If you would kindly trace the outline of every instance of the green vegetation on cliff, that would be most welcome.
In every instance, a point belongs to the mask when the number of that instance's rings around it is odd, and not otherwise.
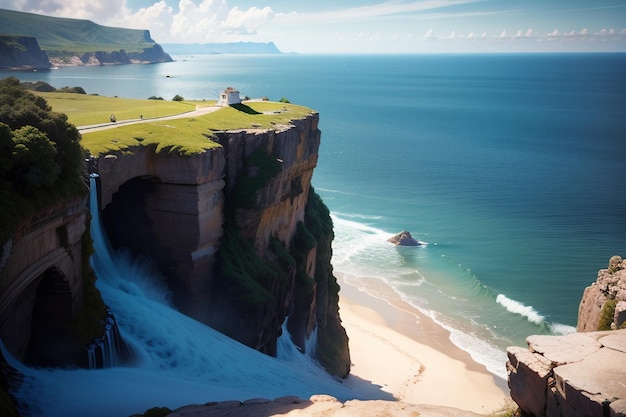
[[[67,114],[69,121],[78,126],[83,126],[109,123],[111,113],[116,115],[117,125],[115,129],[83,131],[82,146],[95,156],[126,149],[133,146],[144,145],[156,145],[157,151],[176,152],[182,155],[192,155],[221,145],[212,140],[215,136],[215,132],[242,129],[279,129],[295,120],[314,113],[314,111],[306,107],[283,103],[266,101],[252,101],[240,105],[221,108],[214,108],[212,112],[200,115],[165,120],[160,118],[191,112],[196,109],[213,105],[215,101],[176,101],[127,99],[79,94],[46,92],[37,94],[44,98],[54,110]],[[136,120],[143,118],[142,123],[124,124],[125,121]]]
[[[70,123],[79,126],[93,125],[110,122],[110,115],[114,114],[119,122],[132,119],[138,119],[142,115],[145,119],[174,115],[195,110],[197,103],[187,102],[176,102],[164,100],[133,99],[84,94],[78,94],[58,92],[37,92],[36,94],[44,98],[54,111],[66,114]]]
[[[257,150],[250,155],[247,159],[244,168],[245,175],[240,175],[233,191],[233,204],[239,208],[251,208],[255,206],[257,201],[257,192],[266,186],[270,180],[276,176],[281,170],[281,165],[274,157],[263,151]],[[253,169],[255,171],[254,175],[248,175],[249,171]]]
[[[0,242],[4,242],[11,236],[20,220],[28,217],[38,209],[46,206],[59,199],[86,193],[87,189],[82,182],[80,176],[84,158],[77,129],[68,122],[65,114],[53,112],[45,100],[21,88],[19,80],[13,77],[0,80],[0,200],[4,202],[0,206]]]

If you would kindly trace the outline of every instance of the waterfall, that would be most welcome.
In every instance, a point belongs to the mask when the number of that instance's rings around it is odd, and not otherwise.
[[[314,359],[316,358],[318,328],[317,323],[314,329],[306,339],[305,342],[305,354],[310,357]]]
[[[126,256],[119,257],[112,252],[100,223],[97,195],[97,178],[92,178],[90,206],[92,215],[91,230],[95,251],[90,261],[98,278],[96,284],[105,303],[114,312],[121,338],[134,354],[133,362],[103,369],[38,369],[26,367],[3,350],[8,363],[24,375],[24,380],[15,393],[20,402],[29,406],[21,415],[25,417],[63,416],[68,417],[119,417],[143,413],[154,406],[165,406],[174,409],[185,405],[228,400],[246,400],[252,398],[274,398],[290,395],[307,398],[315,394],[329,394],[343,401],[360,397],[326,373],[309,358],[299,352],[289,338],[281,337],[279,344],[293,353],[281,360],[261,353],[242,344],[175,310],[168,301],[168,296],[157,278],[153,277],[140,261],[139,266]],[[110,337],[104,344],[112,343],[116,337]],[[93,356],[91,361],[97,364],[98,360]]]
[[[102,322],[104,332],[102,336],[95,338],[87,348],[88,364],[88,369],[110,368],[121,364],[121,352],[122,346],[121,339],[114,314],[107,306],[107,317]],[[100,215],[97,183],[99,176],[93,172],[90,176],[90,192],[89,205],[90,211],[95,218],[92,222],[92,231],[94,226],[99,236],[98,243],[102,242],[106,247],[106,252],[110,254],[110,246],[105,235],[102,234],[102,226],[100,220]],[[91,264],[93,268],[94,257],[92,255]]]
[[[107,368],[122,365],[122,342],[114,315],[111,310],[107,307],[107,317],[103,320],[104,334],[100,337],[94,339],[87,349],[88,361],[88,365],[89,369]]]

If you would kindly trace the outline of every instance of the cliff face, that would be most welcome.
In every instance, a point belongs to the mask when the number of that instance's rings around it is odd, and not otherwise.
[[[15,69],[22,70],[45,69],[49,69],[51,65],[45,52],[41,50],[37,41],[34,37],[20,36],[0,36],[0,69]]]
[[[153,46],[143,49],[142,52],[127,52],[123,49],[109,52],[103,51],[97,51],[87,52],[80,55],[70,52],[66,52],[62,54],[57,53],[50,57],[50,61],[56,66],[73,66],[106,65],[140,64],[169,62],[173,61],[170,55],[166,53],[160,45],[154,44]]]
[[[32,364],[46,366],[66,366],[79,363],[83,356],[88,340],[82,340],[72,326],[82,312],[84,304],[83,237],[87,220],[86,197],[60,201],[22,221],[13,237],[2,246],[0,254],[0,337],[7,348],[16,358]],[[98,319],[90,325],[95,329],[98,323]]]
[[[222,147],[189,157],[155,152],[154,148],[141,146],[99,158],[98,166],[101,182],[103,217],[107,231],[114,246],[125,246],[137,253],[148,253],[158,264],[174,292],[175,302],[183,311],[247,345],[272,355],[276,354],[276,342],[286,317],[295,342],[304,350],[305,340],[317,327],[320,359],[330,372],[345,377],[349,370],[349,357],[346,334],[340,323],[338,311],[338,287],[330,265],[330,247],[332,228],[328,211],[310,189],[313,170],[317,162],[320,137],[317,114],[271,130],[248,130],[221,132],[217,137]]]
[[[614,331],[596,331],[600,329],[623,328],[626,290],[626,265],[620,256],[613,256],[609,263],[609,268],[599,271],[597,281],[585,289],[579,312],[578,332],[564,336],[531,336],[527,338],[528,348],[512,347],[507,349],[508,358],[507,367],[512,399],[519,405],[523,415],[530,415],[538,417],[576,417],[580,416],[601,417],[607,416],[618,417],[626,416],[626,368],[626,329]]]
[[[584,290],[583,296],[579,307],[577,331],[581,332],[616,329],[622,328],[626,322],[626,261],[619,256],[614,256],[610,259],[608,269],[603,269],[598,272],[597,280]]]
[[[214,259],[222,233],[223,213],[222,178],[225,164],[223,149],[218,149],[189,157],[156,152],[154,147],[137,146],[99,159],[97,168],[100,175],[103,220],[112,245],[128,247],[136,253],[147,253],[154,259],[172,287],[178,305],[188,314],[201,320],[206,321],[206,305],[212,280]]]

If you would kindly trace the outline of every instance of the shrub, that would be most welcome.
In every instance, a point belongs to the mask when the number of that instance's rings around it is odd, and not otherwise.
[[[14,145],[12,154],[13,170],[13,176],[15,181],[19,186],[30,187],[52,186],[56,181],[61,169],[59,165],[55,162],[55,158],[57,151],[54,143],[48,139],[47,135],[36,128],[31,126],[24,126],[14,131],[13,136]]]
[[[601,312],[598,328],[599,331],[607,330],[611,330],[612,328],[611,326],[614,320],[614,315],[617,302],[614,298],[613,300],[607,300],[603,305]]]
[[[283,97],[279,100],[279,102],[284,103],[290,103],[290,102],[287,98]]]

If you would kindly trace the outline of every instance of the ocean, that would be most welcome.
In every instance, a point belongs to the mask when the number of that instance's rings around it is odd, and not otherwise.
[[[81,86],[90,94],[136,98],[159,96],[169,100],[178,94],[187,99],[215,99],[226,86],[236,87],[243,96],[288,100],[318,110],[323,143],[312,183],[331,211],[334,224],[333,265],[336,275],[374,295],[382,284],[450,330],[452,340],[498,376],[506,377],[504,348],[511,345],[525,346],[525,338],[532,334],[564,334],[575,330],[579,302],[584,290],[613,255],[626,256],[626,54],[570,54],[436,55],[214,55],[174,56],[175,62],[164,64],[65,68],[33,73],[3,72],[0,76],[14,75],[24,81],[44,80],[56,87]],[[385,240],[404,229],[429,244],[419,247],[395,247]]]

